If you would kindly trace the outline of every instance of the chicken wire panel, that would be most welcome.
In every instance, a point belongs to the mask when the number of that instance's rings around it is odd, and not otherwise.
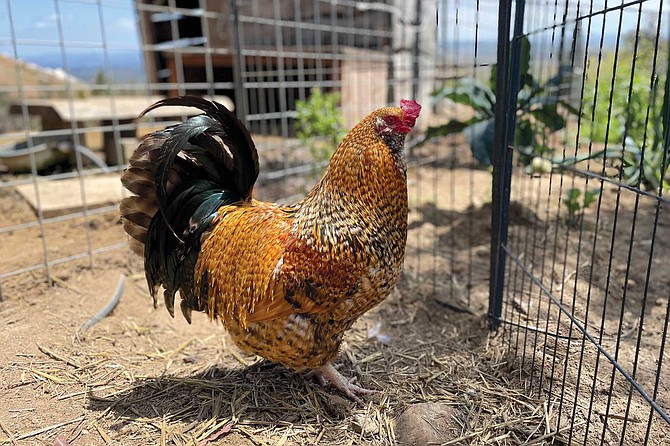
[[[101,234],[101,229],[111,226],[123,191],[118,180],[121,166],[105,158],[103,148],[107,150],[109,157],[119,160],[129,132],[135,133],[132,119],[137,113],[120,110],[117,100],[128,95],[146,95],[147,87],[137,78],[124,77],[125,68],[139,63],[141,55],[132,2],[21,2],[5,0],[0,3],[0,60],[2,75],[0,86],[0,186],[0,240],[6,254],[0,262],[0,285],[16,274],[45,270],[50,278],[52,267],[78,259],[90,266],[94,255],[126,247],[126,240],[119,232]]]
[[[518,97],[510,107],[510,114],[516,117],[511,169],[511,200],[505,210],[509,218],[508,237],[497,247],[505,258],[501,322],[522,380],[531,391],[549,399],[549,410],[564,441],[570,444],[662,444],[670,433],[667,349],[670,283],[664,260],[670,250],[665,237],[668,225],[667,205],[668,91],[668,14],[660,1],[612,2],[527,2],[516,2],[517,17],[524,21],[511,40],[512,66],[518,67],[518,75],[509,78],[520,87]]]
[[[184,108],[158,110],[141,120],[134,119],[141,110],[162,97],[184,94],[206,95],[234,108],[254,134],[262,169],[256,190],[257,198],[291,203],[305,194],[318,177],[329,156],[329,145],[302,142],[296,125],[299,102],[308,103],[314,92],[333,95],[341,123],[338,138],[374,108],[397,104],[401,98],[416,98],[424,106],[418,126],[423,129],[464,111],[450,101],[431,103],[431,94],[451,79],[469,76],[488,79],[495,46],[485,24],[495,23],[495,1],[462,2],[453,0],[400,2],[293,0],[219,2],[207,0],[56,0],[49,2],[2,0],[0,7],[0,49],[4,80],[0,85],[0,105],[3,115],[0,146],[24,156],[18,169],[8,157],[0,161],[2,212],[0,231],[3,245],[21,252],[0,262],[0,286],[19,274],[36,272],[60,279],[52,270],[60,264],[75,261],[91,266],[96,255],[126,247],[126,240],[117,226],[118,202],[125,193],[118,180],[128,157],[143,135],[186,118],[194,112]],[[478,184],[489,182],[486,172],[477,170],[461,138],[441,139],[416,147],[418,131],[408,140],[409,182],[412,217],[405,276],[420,282],[431,295],[446,287],[460,309],[468,305],[472,289],[485,293],[485,228],[476,229],[473,223],[487,220],[488,187],[478,196]],[[481,267],[472,267],[480,259]]]
[[[279,1],[272,2],[252,1],[239,1],[232,4],[232,12],[238,29],[231,38],[239,48],[239,70],[231,74],[239,79],[237,95],[241,98],[237,102],[252,133],[263,135],[258,141],[261,161],[261,183],[275,180],[286,174],[294,176],[293,188],[281,197],[268,197],[268,199],[299,197],[319,178],[318,169],[325,165],[336,143],[351,127],[372,110],[394,101],[386,90],[393,91],[388,77],[389,65],[394,63],[390,52],[395,38],[390,24],[401,10],[392,4],[377,3],[369,7],[363,2]],[[297,109],[300,102],[307,104],[306,112],[316,111],[312,129],[302,129],[306,137],[313,137],[314,143],[296,138],[300,135],[296,125]],[[338,106],[337,112],[329,115],[325,102],[307,102],[315,97],[314,93],[324,96],[324,100],[334,99]],[[328,127],[327,119],[339,121],[335,128]],[[374,85],[389,85],[385,90]]]
[[[429,142],[409,149],[410,159],[416,167],[410,170],[410,203],[417,203],[411,208],[409,237],[406,271],[410,276],[418,278],[424,293],[435,298],[442,304],[453,311],[485,312],[489,278],[488,261],[490,240],[491,176],[484,163],[478,160],[470,143],[468,130],[454,131],[462,123],[487,113],[472,106],[470,100],[464,100],[461,89],[466,85],[489,85],[496,58],[496,24],[498,19],[498,1],[474,1],[440,0],[437,4],[437,14],[429,19],[437,21],[437,41],[434,85],[431,100],[423,105],[431,107],[431,114],[425,117],[428,128],[426,138]],[[447,135],[431,140],[433,134]]]

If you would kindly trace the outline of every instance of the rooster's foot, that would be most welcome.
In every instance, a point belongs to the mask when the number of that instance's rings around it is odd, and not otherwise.
[[[301,371],[309,370],[304,374],[305,379],[309,379],[316,378],[319,383],[322,387],[327,387],[329,383],[327,379],[319,369],[306,369]],[[337,371],[338,371],[342,368],[343,364],[336,364],[331,366]],[[355,377],[350,380],[350,382],[356,384],[357,377]]]
[[[320,384],[324,387],[329,384],[344,394],[352,400],[360,404],[364,404],[364,402],[359,395],[365,395],[374,393],[375,391],[361,387],[355,384],[355,378],[350,381],[346,379],[343,375],[339,373],[336,367],[331,363],[327,363],[327,364],[309,372],[307,376],[313,376],[317,378]]]

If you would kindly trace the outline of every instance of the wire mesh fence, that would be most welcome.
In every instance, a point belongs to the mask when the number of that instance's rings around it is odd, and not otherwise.
[[[5,214],[0,224],[4,245],[21,251],[21,255],[6,257],[0,266],[0,285],[18,274],[44,272],[51,281],[53,265],[83,260],[91,266],[96,255],[126,247],[121,231],[108,230],[124,192],[117,179],[129,155],[143,135],[194,114],[185,107],[157,112],[142,120],[134,119],[143,108],[165,95],[189,94],[206,95],[236,109],[255,137],[261,158],[258,198],[289,201],[305,193],[329,158],[329,152],[322,153],[297,138],[296,121],[298,103],[307,104],[315,91],[322,95],[335,94],[341,134],[372,110],[414,96],[425,102],[437,84],[436,61],[446,64],[444,48],[438,46],[436,19],[437,2],[277,1],[98,1],[81,0],[40,3],[40,17],[34,16],[35,4],[5,0],[0,6],[0,49],[5,80],[0,87],[4,120],[0,141],[4,174],[0,186]],[[448,155],[436,145],[413,152],[411,163],[431,164]],[[421,202],[428,186],[415,187],[414,197]],[[74,227],[82,230],[76,237],[63,235]],[[430,106],[421,115],[430,118]]]
[[[530,390],[549,399],[549,410],[556,414],[557,429],[564,429],[567,444],[663,444],[670,426],[667,386],[668,366],[666,358],[670,287],[665,264],[667,217],[664,213],[668,144],[668,17],[662,2],[552,2],[521,2],[506,7],[508,26],[514,28],[510,47],[498,59],[511,67],[501,81],[512,93],[501,107],[501,129],[511,132],[499,144],[494,168],[499,186],[493,209],[502,227],[494,246],[492,294],[494,323],[502,323],[507,341]]]
[[[135,119],[141,110],[161,97],[182,94],[206,95],[236,109],[254,135],[260,154],[261,169],[257,198],[290,202],[303,195],[317,179],[330,154],[300,139],[296,125],[298,104],[308,104],[314,93],[335,95],[341,122],[340,136],[371,110],[413,96],[425,104],[422,119],[423,127],[463,112],[456,104],[444,102],[431,108],[429,95],[447,81],[466,76],[487,77],[496,52],[491,33],[480,39],[480,16],[493,21],[495,2],[467,4],[452,1],[384,2],[332,1],[219,2],[197,1],[99,1],[76,0],[51,2],[35,25],[29,4],[3,1],[0,44],[7,81],[0,86],[7,123],[0,136],[5,172],[0,186],[8,213],[0,225],[5,244],[21,251],[23,255],[7,257],[0,268],[0,285],[18,274],[44,272],[51,281],[53,266],[74,261],[92,263],[96,255],[126,247],[121,231],[108,230],[124,192],[117,180],[129,155],[143,135],[193,114],[187,108],[160,110],[139,121]],[[410,188],[416,219],[410,239],[406,274],[424,284],[426,294],[435,294],[440,285],[459,295],[459,307],[466,308],[475,287],[483,295],[486,285],[484,250],[486,231],[472,229],[474,220],[487,219],[488,186],[477,196],[477,184],[489,183],[487,172],[471,169],[474,162],[457,135],[444,142],[431,142],[409,149]],[[458,223],[439,229],[443,217]],[[82,228],[77,237],[64,235],[73,228]],[[438,208],[447,206],[451,214],[441,214]],[[470,266],[479,258],[482,267]]]

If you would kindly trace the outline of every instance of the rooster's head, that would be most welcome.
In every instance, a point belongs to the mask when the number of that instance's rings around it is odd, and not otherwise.
[[[400,107],[391,107],[380,110],[376,123],[376,131],[382,136],[399,133],[403,135],[409,133],[414,126],[421,110],[421,106],[414,100],[406,100],[404,99],[400,101]]]

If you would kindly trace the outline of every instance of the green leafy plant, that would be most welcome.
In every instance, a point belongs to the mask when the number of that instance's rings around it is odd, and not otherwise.
[[[662,107],[658,111],[658,81],[655,82],[651,92],[649,134],[645,135],[642,140],[646,142],[643,150],[632,136],[627,136],[623,147],[622,170],[622,177],[628,184],[637,185],[642,185],[649,190],[666,190],[669,186],[667,175],[668,165],[670,161],[670,139],[667,134],[670,116],[670,84],[668,79],[666,78]]]
[[[587,72],[587,84],[584,90],[584,117],[581,134],[585,137],[609,145],[608,158],[621,169],[621,177],[627,184],[644,187],[651,190],[667,189],[667,158],[664,166],[664,154],[668,153],[669,142],[667,134],[670,106],[670,65],[663,54],[670,54],[668,39],[661,39],[658,45],[653,31],[643,29],[639,31],[637,47],[634,46],[635,34],[628,34],[622,38],[622,48],[616,58],[614,53],[605,54],[597,67],[595,63]],[[660,78],[665,81],[662,87],[658,74],[651,75],[656,53],[656,73],[664,73]]]
[[[520,90],[518,94],[515,145],[522,152],[519,161],[527,167],[535,156],[551,155],[552,150],[547,143],[550,134],[566,127],[566,120],[563,116],[562,111],[572,114],[578,114],[577,110],[564,100],[559,94],[559,87],[564,76],[562,72],[543,83],[536,81],[530,72],[531,43],[525,36],[521,42]],[[495,122],[494,115],[496,100],[496,90],[497,66],[493,65],[489,85],[475,78],[463,78],[451,83],[446,84],[433,93],[434,101],[438,102],[444,99],[449,99],[456,103],[468,106],[473,110],[474,116],[466,121],[452,120],[442,125],[429,128],[424,141],[462,131],[471,147],[472,155],[483,165],[491,164]]]
[[[340,99],[339,93],[323,93],[315,86],[310,92],[309,98],[305,101],[296,100],[296,109],[297,115],[295,125],[299,140],[309,148],[310,152],[317,162],[330,159],[335,149],[346,134],[344,128],[342,115],[337,105]]]
[[[599,189],[587,190],[582,198],[581,190],[577,188],[571,188],[566,193],[561,202],[566,206],[568,212],[567,219],[567,224],[573,226],[579,226],[581,223],[584,210],[588,208],[594,202],[595,202],[599,195]]]

